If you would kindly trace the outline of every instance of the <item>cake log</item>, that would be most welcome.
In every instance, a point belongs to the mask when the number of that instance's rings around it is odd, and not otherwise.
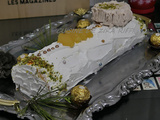
[[[86,41],[82,41],[78,43],[75,43],[73,47],[67,46],[62,45],[61,43],[55,42],[50,45],[45,47],[42,49],[28,55],[27,59],[15,65],[12,69],[12,77],[13,81],[16,85],[16,88],[19,88],[21,92],[31,97],[31,95],[35,95],[38,90],[40,86],[47,86],[43,91],[44,93],[51,90],[56,88],[60,89],[65,86],[67,90],[69,90],[78,83],[91,74],[95,73],[99,70],[105,65],[118,56],[119,56],[125,52],[130,49],[136,44],[142,41],[145,37],[144,32],[139,28],[141,27],[138,21],[133,18],[126,26],[122,27],[113,27],[111,28],[107,26],[102,26],[98,24],[91,24],[87,29],[93,33],[93,37],[89,38],[88,37]]]

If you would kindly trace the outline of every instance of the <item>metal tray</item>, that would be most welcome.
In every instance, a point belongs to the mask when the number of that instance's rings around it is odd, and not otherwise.
[[[58,116],[61,116],[61,119],[74,120],[74,119],[81,120],[92,120],[92,113],[96,111],[101,111],[104,107],[108,107],[118,102],[121,98],[121,97],[126,95],[140,84],[142,83],[143,79],[150,77],[152,74],[160,69],[160,55],[157,54],[160,52],[149,47],[148,42],[150,37],[149,33],[144,40],[140,43],[135,46],[129,51],[120,56],[113,60],[104,67],[96,74],[90,75],[86,79],[79,83],[87,86],[91,93],[92,98],[89,103],[87,107],[83,109],[85,110],[75,112],[75,114],[69,111],[66,113],[59,113],[55,111],[48,109],[49,112]],[[37,29],[31,33],[28,34],[22,37],[18,40],[14,41],[0,47],[0,50],[10,53],[16,58],[23,53],[30,52],[23,49],[25,45],[31,45],[32,43],[31,41],[37,38],[40,33],[40,31],[44,32],[50,28],[49,24]],[[51,23],[53,35],[57,35],[59,31],[63,31],[65,29],[75,28],[78,20],[84,18],[91,20],[91,13],[89,10],[88,13],[83,16],[78,16],[73,13],[66,15],[62,20],[55,22]],[[13,100],[16,99],[21,101],[20,107],[24,107],[25,103],[23,95],[19,92],[15,90],[15,87],[11,80],[9,81],[1,81],[0,90],[4,91],[0,93],[0,98],[3,99]],[[32,111],[29,111],[25,116],[20,118],[27,118],[31,120],[37,120],[42,119]],[[0,110],[15,114],[17,114],[13,107],[0,106]]]

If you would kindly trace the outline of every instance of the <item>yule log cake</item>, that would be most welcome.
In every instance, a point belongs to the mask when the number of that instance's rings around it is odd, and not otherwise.
[[[27,54],[29,56],[21,55],[22,60],[12,68],[12,75],[13,81],[16,85],[16,88],[20,86],[20,90],[25,94],[29,96],[35,95],[38,90],[41,86],[47,86],[43,92],[46,92],[55,88],[59,89],[65,86],[69,90],[79,82],[91,74],[95,73],[99,70],[105,65],[118,56],[130,49],[136,44],[142,41],[145,37],[144,33],[145,25],[141,23],[133,17],[132,13],[128,4],[124,2],[119,2],[111,1],[113,2],[97,3],[92,9],[93,15],[92,19],[96,22],[93,23],[85,29],[76,29],[65,31],[65,33],[60,33],[58,37],[58,41],[51,44],[51,45],[44,47],[44,48],[33,53]]]

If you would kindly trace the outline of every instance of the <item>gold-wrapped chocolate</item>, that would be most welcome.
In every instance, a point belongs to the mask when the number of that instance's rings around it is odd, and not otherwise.
[[[84,104],[87,104],[85,103],[89,102],[91,95],[90,97],[90,92],[87,87],[86,87],[82,85],[78,85],[74,87],[74,89],[73,87],[71,91],[72,101],[78,105],[81,106]]]
[[[160,46],[160,33],[155,33],[151,36],[150,40],[151,44],[155,46]]]
[[[18,63],[25,59],[25,58],[29,55],[25,53],[21,55],[17,58],[17,61]]]
[[[85,28],[90,25],[90,21],[87,19],[83,19],[79,20],[77,24],[77,28]]]
[[[74,10],[74,13],[80,16],[84,15],[84,13],[85,15],[88,10],[81,8]]]

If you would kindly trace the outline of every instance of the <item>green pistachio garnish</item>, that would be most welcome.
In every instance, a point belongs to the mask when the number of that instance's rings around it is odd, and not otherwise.
[[[40,68],[44,68],[48,71],[43,71],[39,73],[44,74],[48,74],[48,76],[51,80],[55,81],[63,79],[62,78],[62,74],[61,77],[56,77],[60,75],[60,73],[58,72],[54,72],[54,67],[53,63],[52,65],[48,63],[48,62],[44,60],[40,57],[38,56],[34,56],[34,54],[30,55],[32,56],[28,56],[24,58],[21,62],[21,63],[18,64],[21,65],[26,65],[27,64],[32,66],[36,66]],[[26,73],[28,73],[27,70]]]
[[[46,71],[42,71],[41,74],[46,74],[47,72]]]
[[[99,4],[99,7],[103,9],[116,9],[118,5],[119,7],[119,4],[110,4],[103,3]]]

